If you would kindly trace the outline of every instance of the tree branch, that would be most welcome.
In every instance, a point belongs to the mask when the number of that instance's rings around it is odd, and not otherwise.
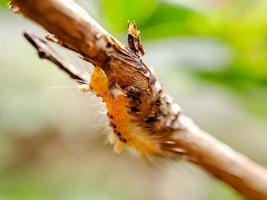
[[[236,152],[229,147],[198,128],[190,119],[183,115],[177,104],[175,104],[171,101],[170,96],[166,94],[151,72],[142,61],[137,53],[128,47],[124,47],[91,18],[87,13],[71,0],[46,0],[45,2],[41,0],[13,0],[11,3],[13,9],[20,12],[24,15],[42,26],[59,40],[61,45],[77,52],[84,57],[84,59],[101,68],[105,73],[108,79],[110,88],[116,87],[126,95],[129,101],[129,114],[142,131],[159,138],[154,145],[155,147],[151,153],[172,159],[182,158],[192,162],[203,168],[211,174],[230,185],[242,194],[248,199],[255,200],[267,200],[267,171],[262,167],[247,158],[243,155]],[[50,50],[43,41],[26,34],[26,38],[36,47],[39,53],[69,74],[73,79],[84,80],[82,73],[78,73]]]

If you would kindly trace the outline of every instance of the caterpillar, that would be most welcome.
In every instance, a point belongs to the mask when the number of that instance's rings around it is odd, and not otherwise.
[[[127,96],[119,91],[118,90],[119,94],[115,96],[109,89],[108,84],[108,80],[104,72],[99,67],[95,67],[94,71],[91,77],[90,87],[96,94],[98,96],[102,97],[106,105],[108,111],[107,115],[108,115],[110,125],[113,129],[114,134],[112,136],[112,143],[114,143],[114,152],[120,153],[124,149],[126,145],[134,149],[138,152],[144,155],[153,154],[159,154],[160,150],[155,139],[148,134],[142,127],[139,127],[135,120],[134,116],[130,115],[131,109],[128,105],[129,105],[129,100]]]
[[[142,92],[137,87],[129,86],[121,82],[127,82],[124,77],[114,77],[111,72],[107,74],[108,70],[104,70],[96,65],[95,67],[89,84],[81,87],[81,91],[94,91],[97,96],[101,97],[106,105],[108,118],[109,118],[109,123],[113,130],[112,139],[111,141],[114,145],[114,151],[118,153],[122,152],[127,147],[136,151],[142,155],[146,156],[151,155],[166,156],[166,152],[170,153],[171,145],[176,145],[170,140],[169,140],[168,127],[171,127],[172,123],[176,122],[178,116],[180,112],[179,108],[173,113],[165,113],[162,111],[167,106],[178,106],[172,103],[169,96],[165,95],[157,82],[154,82],[153,76],[150,76],[149,82],[151,82],[158,92],[157,96],[153,98],[156,99],[152,104],[151,108],[158,108],[155,110],[148,109],[141,107],[143,106],[141,98]],[[128,48],[138,57],[144,55],[144,49],[140,39],[140,34],[134,22],[129,22],[128,27]],[[149,110],[149,114],[144,112],[145,110]],[[161,130],[164,124],[165,130]],[[174,109],[165,109],[169,111]],[[165,131],[165,134],[161,132]]]

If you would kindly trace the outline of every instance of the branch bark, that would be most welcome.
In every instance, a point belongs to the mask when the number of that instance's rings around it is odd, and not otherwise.
[[[169,158],[183,158],[201,167],[214,176],[230,185],[242,194],[248,199],[259,200],[267,200],[267,171],[262,167],[247,158],[198,128],[192,121],[183,114],[176,104],[171,101],[169,96],[163,90],[150,71],[137,54],[128,47],[124,47],[113,37],[99,25],[83,10],[71,0],[46,0],[45,3],[41,0],[13,0],[11,3],[13,9],[20,12],[24,15],[42,26],[59,40],[61,45],[77,52],[84,57],[84,59],[101,68],[105,73],[109,79],[110,87],[119,87],[127,96],[131,102],[129,107],[135,108],[131,114],[135,119],[140,127],[142,127],[151,134],[161,137],[158,143],[160,150],[157,154]],[[88,78],[82,73],[78,73],[75,69],[67,64],[51,50],[47,43],[33,36],[25,34],[27,38],[33,45],[44,58],[48,59],[69,74],[72,78],[88,82]],[[138,101],[136,101],[136,95],[130,95],[129,88],[135,88],[131,92],[138,90]]]

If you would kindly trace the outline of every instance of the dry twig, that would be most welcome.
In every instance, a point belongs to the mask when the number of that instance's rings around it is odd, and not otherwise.
[[[109,91],[116,89],[123,93],[124,98],[120,101],[126,102],[127,106],[127,110],[123,110],[125,116],[129,121],[137,133],[125,133],[124,135],[118,132],[118,127],[113,127],[115,132],[121,141],[127,143],[131,146],[136,147],[141,144],[145,147],[137,150],[146,155],[147,154],[157,155],[172,159],[182,158],[192,162],[201,167],[214,176],[230,185],[242,194],[248,199],[259,200],[267,200],[267,171],[262,167],[247,158],[243,155],[236,152],[226,145],[201,130],[188,118],[183,114],[177,105],[173,103],[169,95],[165,93],[150,71],[139,57],[144,53],[138,37],[139,32],[130,36],[131,40],[128,47],[124,47],[98,24],[83,10],[76,4],[70,0],[46,0],[45,2],[41,0],[13,0],[11,3],[13,9],[20,12],[24,15],[42,26],[59,40],[61,45],[78,53],[86,60],[90,62],[103,72],[108,82],[108,87]],[[47,43],[37,38],[27,34],[25,36],[38,51],[41,56],[51,61],[66,72],[73,78],[79,80],[88,81],[87,77],[72,67],[67,64],[50,49]],[[105,94],[100,94],[98,90],[97,94],[103,97],[106,102],[109,109],[112,104],[117,103],[117,97],[111,93]],[[116,125],[118,119],[112,119],[111,114],[118,112],[108,110],[112,126]],[[154,139],[144,142],[147,136],[153,136]],[[91,83],[91,88],[96,89],[97,85]],[[95,79],[99,78],[100,74],[96,74]],[[120,125],[121,129],[123,131],[125,126]]]

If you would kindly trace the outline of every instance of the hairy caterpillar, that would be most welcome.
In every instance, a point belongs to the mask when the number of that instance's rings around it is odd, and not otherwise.
[[[108,111],[109,123],[112,128],[113,128],[112,143],[114,143],[114,151],[118,153],[122,151],[127,146],[143,155],[158,155],[160,156],[165,155],[169,147],[174,144],[169,139],[168,131],[166,128],[166,134],[157,134],[157,129],[161,129],[162,124],[160,119],[161,115],[166,115],[164,118],[165,121],[166,116],[170,115],[169,125],[163,125],[168,126],[175,122],[180,111],[176,110],[176,114],[165,113],[165,114],[160,111],[160,107],[165,105],[161,102],[166,102],[166,106],[173,106],[167,96],[162,95],[161,87],[156,85],[159,92],[159,98],[152,104],[158,104],[158,110],[154,111],[154,115],[145,115],[139,110],[142,109],[141,93],[137,88],[130,86],[123,87],[117,83],[121,81],[115,79],[111,74],[107,74],[107,71],[103,71],[100,67],[96,66],[92,75],[89,85],[82,86],[80,91],[86,91],[91,90],[95,92],[97,96],[101,97],[105,103]],[[139,57],[144,55],[144,50],[140,40],[140,33],[137,29],[135,24],[130,22],[128,25],[128,48]],[[110,76],[111,77],[116,80],[111,80]],[[122,79],[121,77],[116,79]],[[162,100],[161,98],[167,98]]]
[[[114,143],[114,151],[119,153],[125,149],[126,145],[131,148],[143,155],[156,154],[160,154],[160,148],[158,147],[156,139],[154,138],[147,132],[136,123],[135,122],[135,117],[129,114],[131,112],[137,112],[138,108],[131,107],[129,106],[130,102],[127,96],[136,95],[136,98],[138,98],[138,91],[132,91],[135,89],[128,89],[126,94],[121,90],[117,91],[117,94],[114,94],[114,91],[110,90],[109,82],[108,78],[105,73],[101,68],[96,66],[93,72],[89,86],[90,90],[93,90],[96,94],[98,96],[102,97],[106,105],[108,112],[109,123],[112,128],[114,133],[111,138],[111,142]],[[128,23],[128,38],[129,48],[133,51],[140,56],[144,55],[144,51],[143,46],[140,41],[140,33],[137,29],[135,23]],[[88,91],[86,86],[80,89],[83,91]]]
[[[126,95],[121,93],[116,96],[109,90],[108,84],[108,80],[104,72],[99,67],[95,67],[90,83],[90,88],[95,91],[96,95],[102,97],[106,105],[108,112],[108,116],[110,121],[110,125],[113,129],[114,133],[113,137],[114,147],[115,152],[120,152],[124,149],[125,145],[133,148],[140,153],[145,155],[150,154],[159,154],[160,150],[157,145],[156,140],[146,132],[134,122],[135,120],[133,116],[129,114],[130,108],[126,106],[129,105],[129,101]]]

